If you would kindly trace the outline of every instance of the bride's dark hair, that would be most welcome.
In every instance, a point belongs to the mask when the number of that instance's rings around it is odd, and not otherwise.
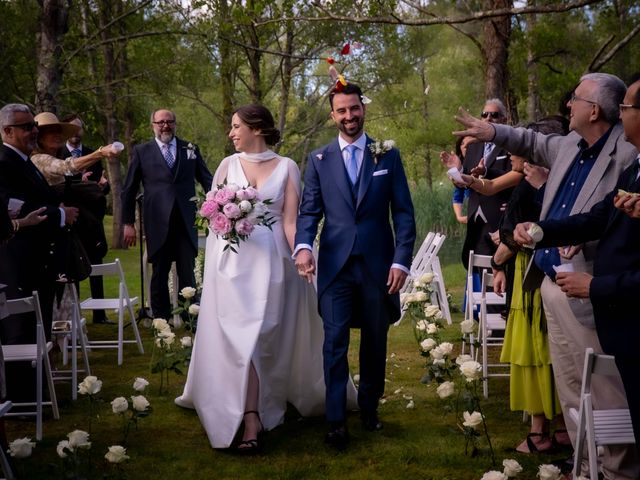
[[[281,140],[280,132],[275,126],[274,118],[269,110],[265,106],[254,104],[239,107],[234,113],[248,126],[253,130],[259,130],[268,145],[275,145]]]

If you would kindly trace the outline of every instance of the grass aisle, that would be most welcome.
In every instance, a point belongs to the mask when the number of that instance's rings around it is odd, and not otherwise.
[[[338,454],[324,446],[325,425],[322,418],[301,419],[291,407],[285,424],[266,435],[266,452],[261,456],[246,458],[212,450],[195,412],[175,407],[172,399],[180,393],[186,377],[171,374],[168,394],[158,395],[159,377],[150,373],[149,365],[152,348],[152,336],[149,330],[141,328],[146,350],[144,355],[138,354],[134,345],[126,345],[124,365],[118,368],[115,350],[98,350],[90,353],[92,372],[104,383],[91,425],[91,449],[84,452],[96,466],[85,478],[119,478],[116,471],[103,458],[108,446],[120,443],[122,438],[122,420],[112,412],[110,402],[117,396],[129,397],[135,394],[131,386],[137,376],[148,378],[150,385],[144,393],[152,407],[152,412],[129,435],[126,449],[130,459],[123,464],[124,477],[131,480],[164,479],[424,479],[454,480],[480,479],[484,472],[491,469],[502,470],[502,458],[516,458],[525,468],[519,479],[534,479],[538,464],[547,462],[551,457],[527,456],[507,451],[523,439],[528,430],[520,412],[510,412],[508,402],[508,379],[491,379],[490,400],[483,403],[489,429],[498,462],[492,467],[485,440],[480,442],[481,454],[474,458],[464,455],[464,438],[457,428],[453,413],[445,414],[434,387],[421,384],[423,366],[409,321],[390,329],[385,403],[379,409],[385,427],[381,432],[371,433],[361,430],[357,412],[348,419],[353,441],[346,453]],[[70,400],[70,384],[60,382],[57,387],[61,408],[61,420],[55,421],[47,408],[43,441],[38,443],[31,457],[17,461],[20,478],[31,480],[65,478],[56,449],[58,442],[74,429],[89,430],[89,399],[81,396],[75,403]],[[121,258],[132,294],[139,294],[138,250],[111,251],[106,259]],[[35,423],[30,420],[9,419],[7,423],[8,440],[35,435]],[[445,267],[444,276],[455,299],[461,298],[463,271],[457,264]],[[92,339],[116,336],[116,325],[90,325],[89,332]],[[452,326],[446,329],[445,337],[459,346],[458,312]],[[353,332],[351,355],[352,373],[358,373],[357,358],[358,334]],[[82,284],[80,297],[86,297],[89,286]],[[414,408],[408,409],[406,395],[413,398]],[[108,294],[114,294],[115,285],[106,284]],[[60,353],[55,359],[60,366]]]

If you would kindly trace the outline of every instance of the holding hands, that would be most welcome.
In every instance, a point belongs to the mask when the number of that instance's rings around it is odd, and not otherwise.
[[[296,255],[295,260],[295,265],[299,275],[305,277],[309,284],[313,281],[313,276],[315,273],[315,260],[311,251],[305,248],[299,251]]]

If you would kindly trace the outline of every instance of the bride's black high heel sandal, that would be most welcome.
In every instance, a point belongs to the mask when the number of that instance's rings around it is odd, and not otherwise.
[[[263,447],[262,437],[264,432],[264,428],[261,421],[260,417],[259,412],[254,410],[244,412],[244,417],[248,414],[255,414],[257,417],[260,425],[260,429],[257,434],[257,438],[253,439],[245,440],[241,441],[237,444],[235,449],[237,453],[245,455],[251,455],[256,454],[261,452]]]

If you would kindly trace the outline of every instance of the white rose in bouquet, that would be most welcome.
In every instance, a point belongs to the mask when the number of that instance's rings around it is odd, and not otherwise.
[[[466,410],[463,414],[464,421],[463,426],[472,428],[477,429],[482,424],[483,418],[482,413],[475,411],[470,413]]]
[[[67,435],[69,440],[69,444],[72,449],[80,448],[81,449],[89,449],[91,446],[91,442],[89,442],[89,434],[85,431],[79,430],[75,430]]]
[[[35,442],[32,442],[30,438],[24,437],[15,440],[9,443],[9,448],[8,452],[12,457],[17,458],[26,458],[31,456],[33,448],[36,446]]]
[[[246,213],[250,212],[252,209],[253,208],[251,202],[247,200],[242,200],[238,205],[241,211],[241,212]]]
[[[101,389],[102,385],[102,381],[95,376],[90,375],[85,377],[83,381],[78,385],[78,393],[84,395],[88,394],[89,395],[93,395],[98,393]]]
[[[516,460],[512,459],[505,459],[503,461],[504,473],[507,477],[511,478],[517,476],[518,473],[522,472],[523,468]]]
[[[108,447],[108,451],[105,455],[105,459],[106,459],[111,463],[121,463],[130,458],[130,457],[126,455],[126,449],[119,445],[117,445]]]
[[[117,397],[111,402],[112,408],[113,413],[118,414],[119,414],[123,413],[127,411],[129,406],[128,401],[123,397]]]
[[[240,190],[241,188],[240,186],[234,183],[228,183],[226,186],[227,189],[235,193],[236,192]]]
[[[442,399],[448,398],[450,396],[455,392],[455,385],[454,383],[450,381],[446,381],[441,384],[437,387],[436,391],[439,397]]]
[[[252,224],[256,225],[260,223],[262,217],[268,213],[268,206],[262,202],[259,201],[254,204],[253,209],[246,217]]]
[[[471,355],[465,354],[460,354],[456,359],[455,363],[460,366],[461,365],[466,362],[472,360],[472,359]]]
[[[149,408],[150,404],[148,400],[142,395],[137,395],[139,396],[132,396],[131,398],[134,411],[135,410],[139,412],[141,412],[145,411]]]
[[[145,379],[141,377],[137,377],[134,382],[133,387],[134,390],[141,392],[145,390],[145,389],[149,384],[149,382]]]
[[[414,293],[414,302],[424,302],[428,300],[428,296],[426,292],[420,291]]]
[[[419,278],[419,281],[423,284],[430,284],[433,280],[434,278],[434,274],[430,272],[422,274]]]

